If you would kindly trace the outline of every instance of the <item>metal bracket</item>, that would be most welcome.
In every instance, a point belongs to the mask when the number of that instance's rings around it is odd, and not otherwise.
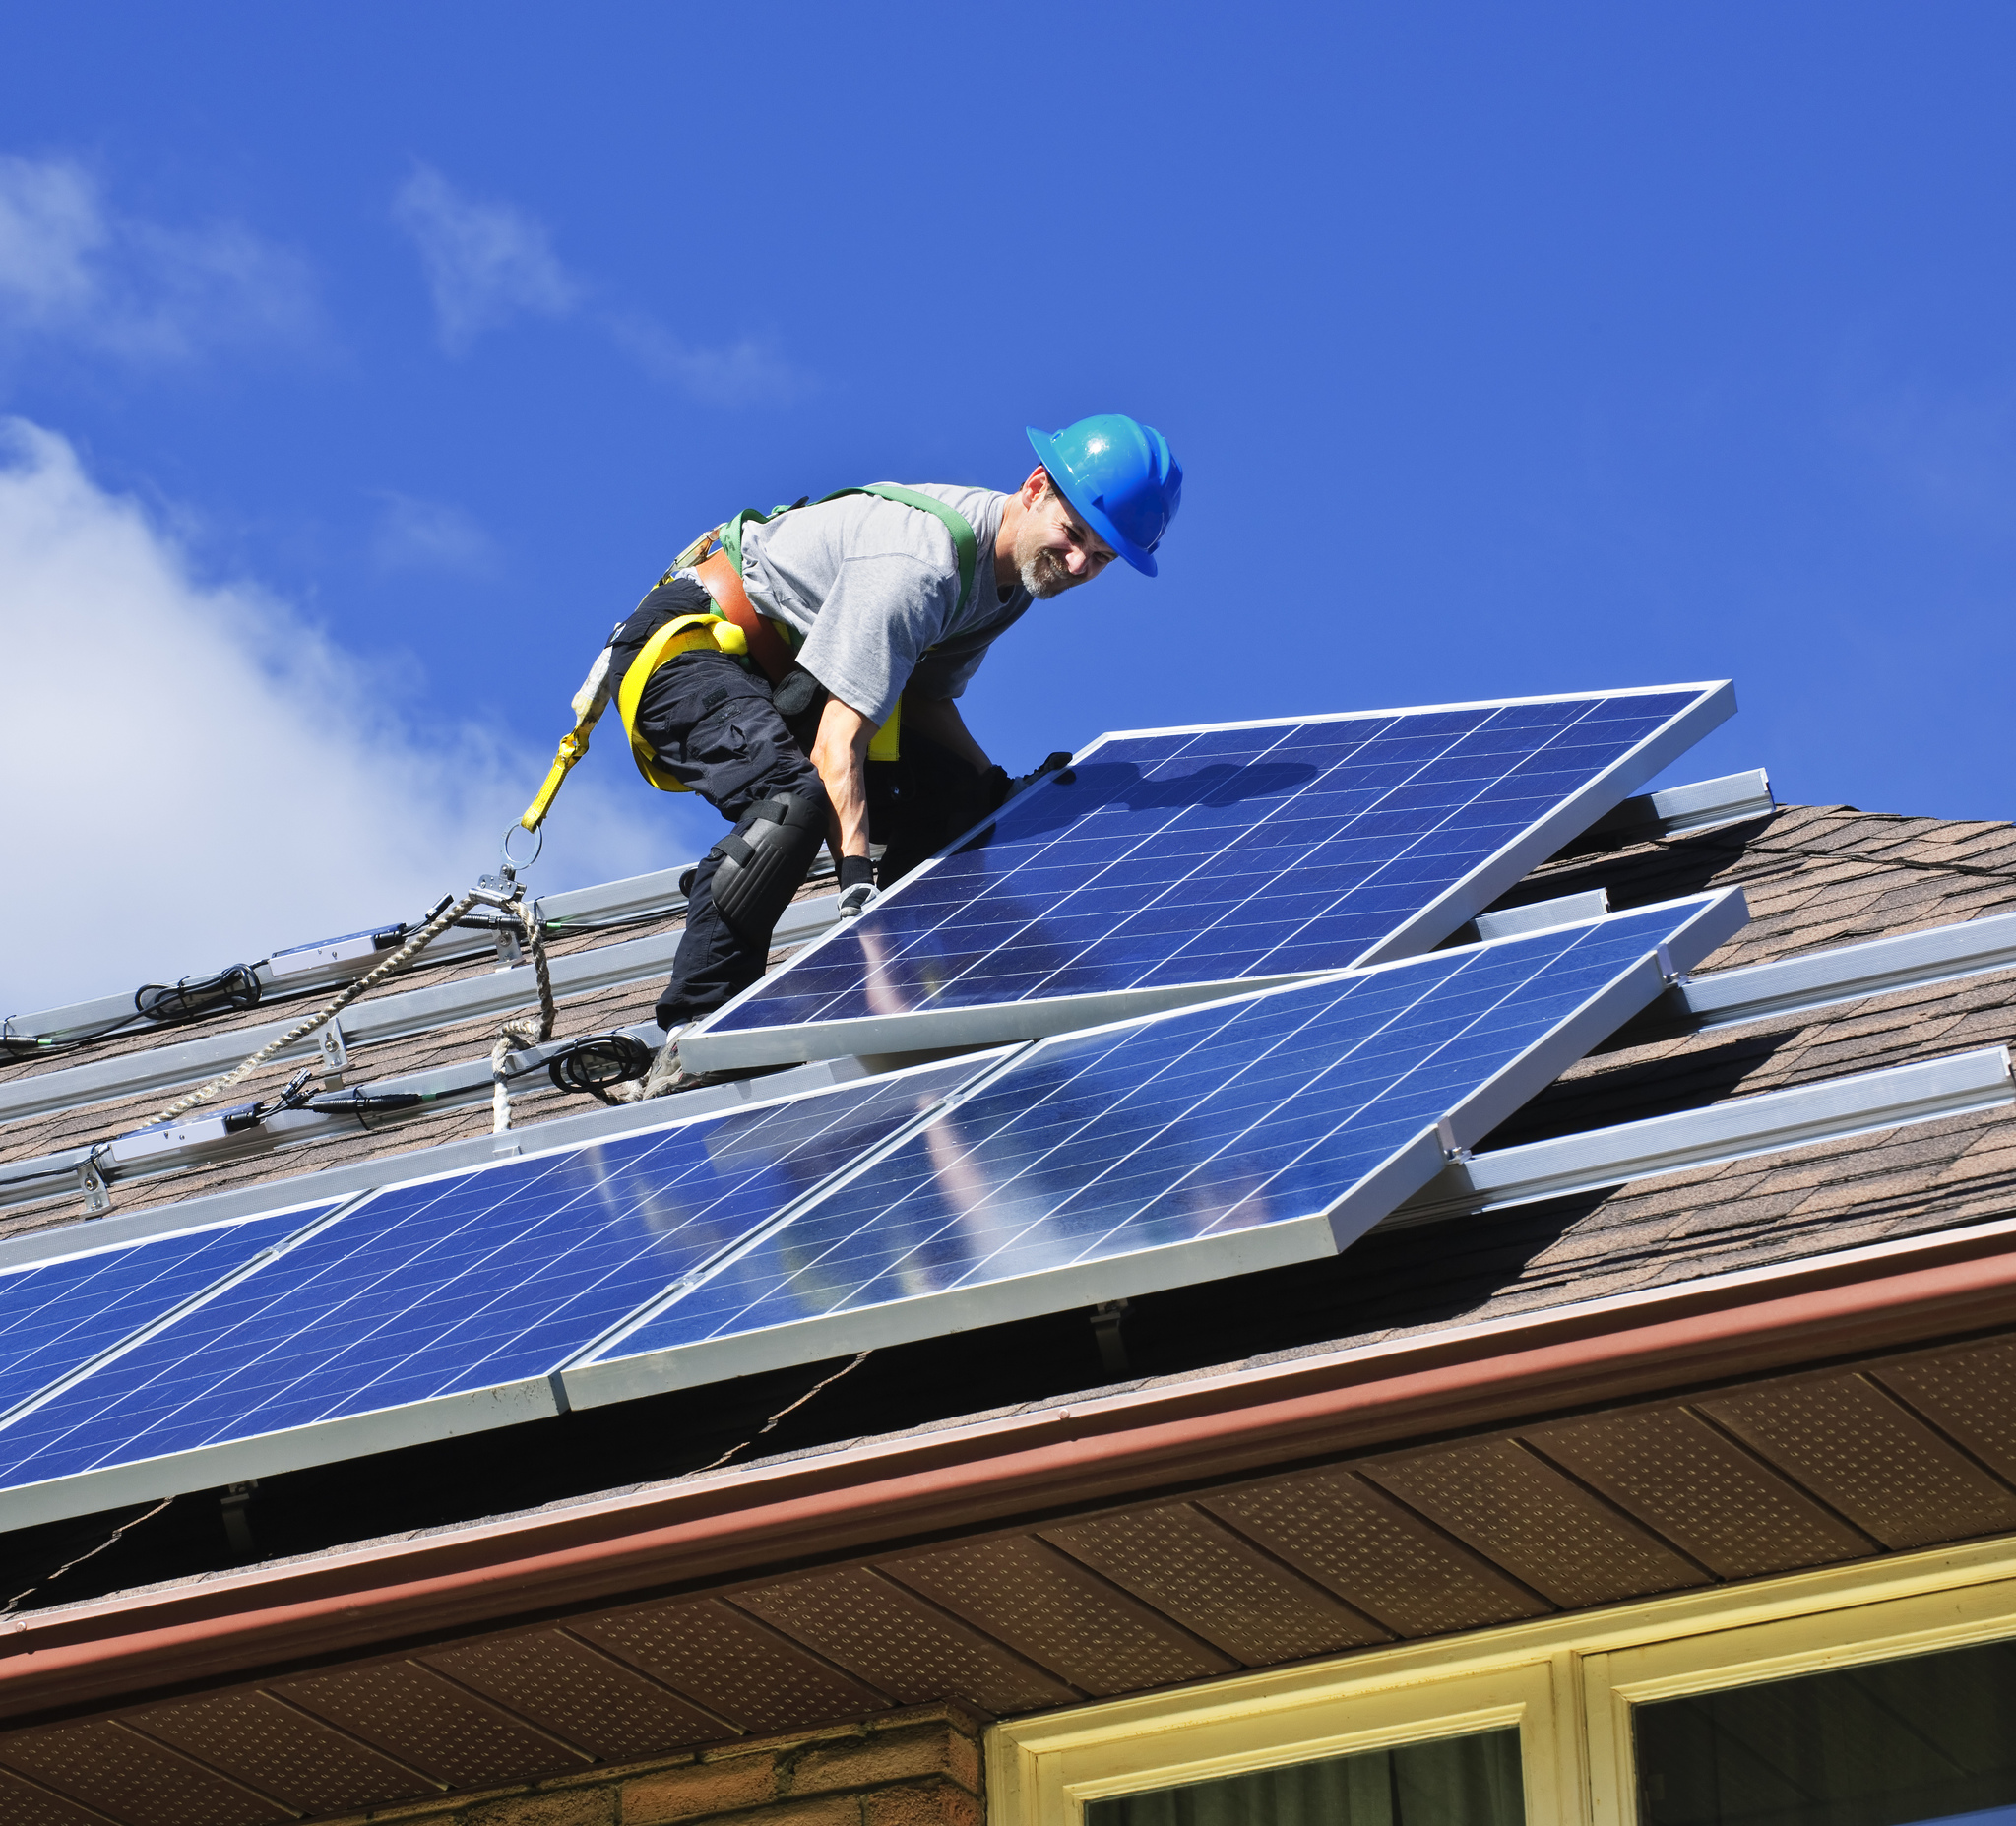
[[[320,1030],[318,1045],[322,1063],[322,1082],[326,1091],[343,1089],[347,1063],[346,1041],[339,1019],[332,1017]]]
[[[241,1560],[257,1558],[257,1548],[245,1512],[252,1495],[259,1487],[257,1480],[230,1484],[220,1500],[222,1524],[230,1549],[234,1557]]]
[[[1122,1334],[1122,1327],[1129,1305],[1127,1298],[1098,1303],[1092,1312],[1091,1323],[1104,1372],[1118,1380],[1131,1378],[1132,1372]]]
[[[78,1166],[79,1182],[86,1196],[87,1210],[92,1215],[99,1215],[111,1210],[109,1184],[94,1156],[88,1156]]]
[[[515,871],[507,861],[497,873],[480,876],[473,896],[477,901],[501,911],[511,911],[524,896],[525,888],[516,878]],[[499,969],[511,969],[526,962],[516,920],[496,926],[494,936]]]
[[[517,879],[515,870],[506,865],[497,872],[480,875],[472,897],[477,901],[501,910],[508,907],[524,896],[524,886]]]

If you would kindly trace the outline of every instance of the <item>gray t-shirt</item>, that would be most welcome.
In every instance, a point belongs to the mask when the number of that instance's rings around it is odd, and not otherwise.
[[[993,549],[1007,497],[992,490],[948,485],[911,484],[959,511],[974,528],[977,544],[974,589],[963,613],[955,614],[961,587],[952,534],[935,515],[873,496],[856,495],[792,511],[766,525],[747,524],[742,539],[743,583],[755,608],[790,625],[804,638],[796,658],[831,693],[879,724],[887,720],[907,686],[929,698],[958,698],[974,675],[990,642],[1025,612],[1032,599],[1018,582],[1006,602],[998,597]]]

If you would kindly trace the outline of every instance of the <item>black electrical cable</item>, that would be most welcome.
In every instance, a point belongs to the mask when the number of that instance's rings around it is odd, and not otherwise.
[[[7,1031],[16,1017],[7,1017],[0,1025],[0,1063],[19,1063],[60,1056],[141,1027],[147,1018],[137,1013],[122,1016],[96,1029],[57,1036],[15,1035]]]
[[[258,1005],[265,990],[254,967],[238,963],[208,977],[184,977],[172,985],[145,984],[135,992],[134,1005],[140,1016],[161,1025],[179,1024],[225,1012],[239,1012]]]
[[[652,1068],[653,1052],[647,1045],[624,1034],[611,1034],[585,1038],[572,1041],[546,1061],[549,1080],[557,1090],[591,1094],[606,1104],[615,1102],[605,1094],[607,1086],[644,1079]]]
[[[39,1167],[28,1172],[0,1177],[0,1188],[31,1183],[35,1180],[53,1178],[74,1178],[83,1163],[73,1162],[65,1165]]]
[[[314,1095],[297,1106],[319,1114],[351,1114],[384,1113],[415,1107],[428,1101],[425,1094],[414,1092],[374,1092],[358,1087],[351,1090]]]

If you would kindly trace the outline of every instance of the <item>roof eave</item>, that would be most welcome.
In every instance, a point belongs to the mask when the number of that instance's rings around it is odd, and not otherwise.
[[[319,1557],[8,1618],[0,1673],[0,1717],[20,1721],[415,1641],[470,1634],[618,1600],[736,1582],[911,1543],[1223,1481],[1267,1470],[1542,1414],[1601,1407],[1654,1392],[2008,1325],[2016,1311],[2016,1221],[2001,1222],[1385,1343],[1063,1404]]]

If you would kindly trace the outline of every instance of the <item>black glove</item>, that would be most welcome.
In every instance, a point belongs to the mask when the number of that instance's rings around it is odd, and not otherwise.
[[[1072,758],[1068,751],[1053,751],[1033,773],[1008,781],[1005,789],[995,807],[1034,785],[1045,775],[1067,768]]]
[[[841,858],[839,869],[840,890],[837,913],[844,918],[853,917],[866,910],[876,897],[873,862],[868,856],[846,855]]]

